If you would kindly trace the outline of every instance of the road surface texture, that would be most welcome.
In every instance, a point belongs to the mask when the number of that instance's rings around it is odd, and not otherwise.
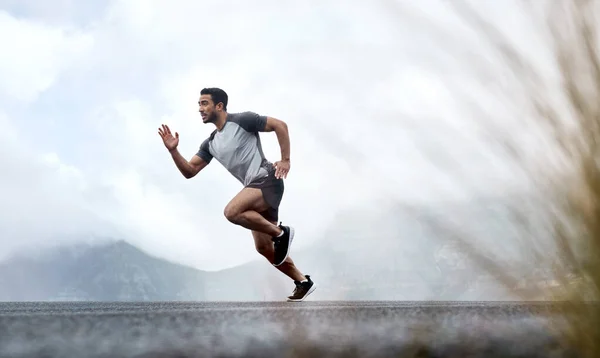
[[[547,357],[574,357],[559,346],[543,322],[552,311],[542,304],[455,302],[313,302],[296,303],[278,302],[208,303],[197,302],[119,303],[0,303],[0,357],[278,357]]]

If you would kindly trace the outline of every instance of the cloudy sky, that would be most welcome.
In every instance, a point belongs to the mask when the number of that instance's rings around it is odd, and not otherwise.
[[[448,83],[469,83],[467,74],[446,53],[434,36],[428,36],[427,23],[419,16],[426,16],[439,26],[452,28],[454,39],[465,43],[464,50],[484,54],[477,41],[440,1],[420,1],[417,9],[406,1],[399,6],[390,1],[300,2],[262,1],[122,0],[0,0],[0,160],[1,172],[0,258],[21,249],[36,250],[48,245],[100,236],[123,238],[156,255],[204,269],[215,270],[257,258],[249,232],[226,221],[222,209],[242,187],[215,161],[195,179],[185,180],[175,168],[156,131],[162,122],[181,134],[180,151],[189,159],[214,128],[201,122],[196,103],[201,88],[218,85],[230,94],[230,112],[250,110],[284,120],[290,125],[292,164],[280,213],[282,221],[297,228],[296,248],[310,247],[341,210],[374,210],[392,199],[418,205],[434,205],[439,201],[465,200],[478,195],[499,195],[521,189],[519,177],[485,146],[486,138],[477,136],[486,120],[468,118]],[[488,1],[477,7],[498,22],[510,21],[515,34],[524,29],[508,2],[500,7]],[[261,135],[268,159],[279,160],[279,150],[274,133]],[[410,8],[421,14],[413,16],[404,11]],[[514,38],[525,42],[523,33]]]

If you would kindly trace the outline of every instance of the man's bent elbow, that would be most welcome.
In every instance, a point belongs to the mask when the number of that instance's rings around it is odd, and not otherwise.
[[[185,171],[187,172],[182,173],[185,178],[188,179],[194,178],[199,172],[200,172],[201,168],[197,168],[193,167],[189,169],[191,170]]]
[[[287,123],[279,119],[274,129],[276,133],[288,133],[288,127]]]

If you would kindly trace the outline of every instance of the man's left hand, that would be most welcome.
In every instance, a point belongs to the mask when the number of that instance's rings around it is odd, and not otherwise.
[[[276,170],[275,173],[275,177],[278,179],[282,178],[286,178],[288,173],[290,169],[290,161],[288,160],[282,160],[274,163],[274,166]]]

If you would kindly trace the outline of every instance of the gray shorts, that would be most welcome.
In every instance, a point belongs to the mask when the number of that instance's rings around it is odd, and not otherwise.
[[[250,184],[246,187],[261,189],[263,197],[270,207],[266,211],[259,213],[266,219],[271,222],[278,222],[278,211],[284,192],[284,184],[283,179],[279,179],[275,178],[275,170],[272,168],[269,172],[268,177],[263,180],[259,183],[254,184]]]

